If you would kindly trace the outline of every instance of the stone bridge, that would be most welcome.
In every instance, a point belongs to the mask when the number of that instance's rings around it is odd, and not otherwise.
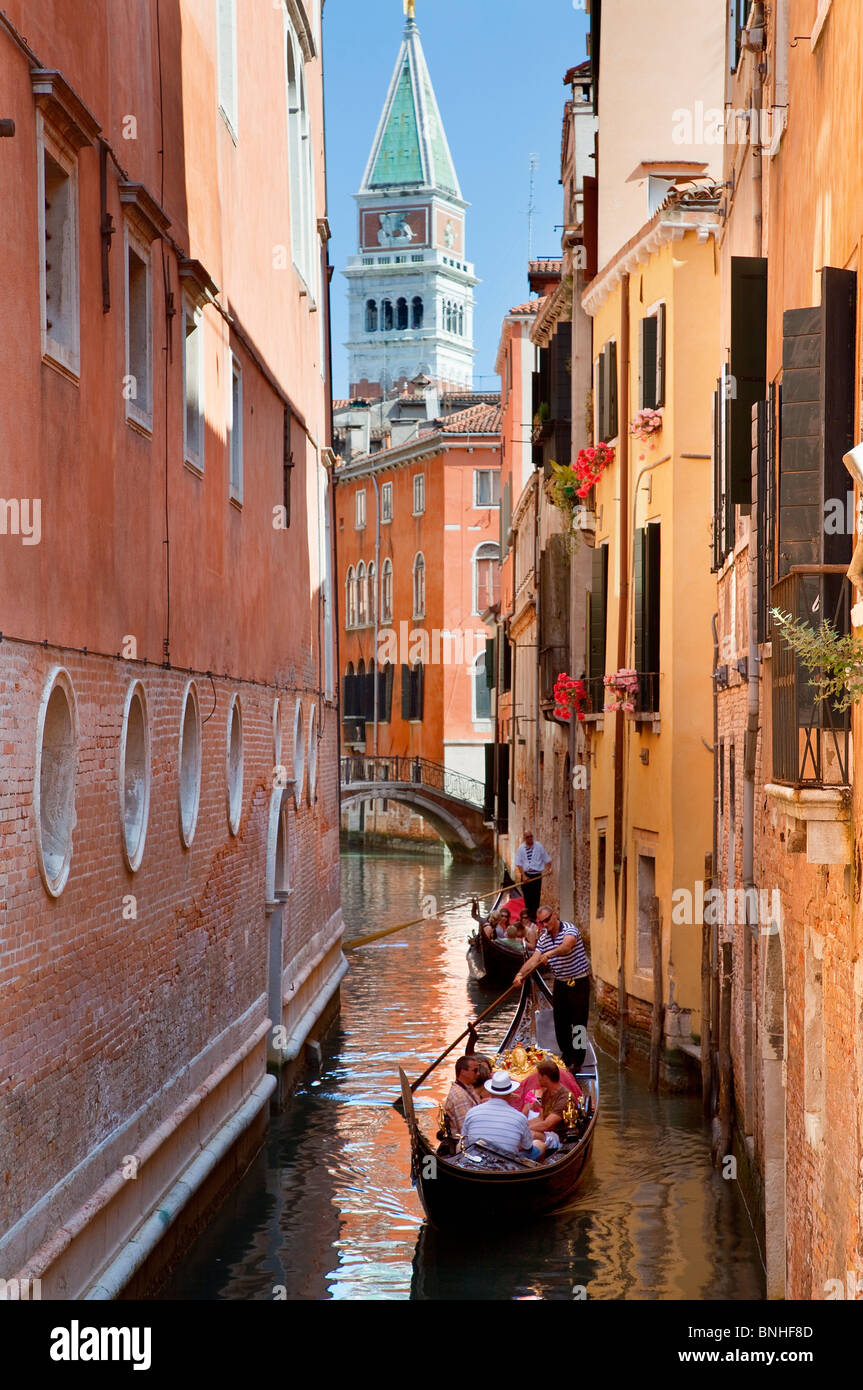
[[[494,847],[493,827],[485,821],[483,783],[425,759],[395,756],[368,756],[360,754],[343,757],[341,761],[341,806],[345,808],[357,802],[384,798],[404,802],[417,810],[434,828],[457,860],[492,860]]]

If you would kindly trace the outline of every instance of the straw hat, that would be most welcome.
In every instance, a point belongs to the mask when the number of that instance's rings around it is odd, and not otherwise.
[[[518,1089],[519,1083],[513,1079],[506,1071],[501,1070],[495,1073],[492,1078],[484,1083],[484,1088],[491,1096],[504,1096]]]

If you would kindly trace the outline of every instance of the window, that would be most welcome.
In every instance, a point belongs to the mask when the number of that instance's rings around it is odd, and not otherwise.
[[[500,474],[495,470],[474,470],[474,506],[478,508],[495,507],[500,505]]]
[[[349,662],[346,668],[343,686],[342,711],[342,719],[354,718],[359,716],[357,689],[357,680],[352,662]]]
[[[120,747],[120,783],[122,791],[121,822],[123,854],[128,867],[133,873],[139,868],[142,860],[148,820],[150,785],[150,745],[145,692],[140,682],[136,681],[130,686],[125,702]]]
[[[243,418],[242,371],[237,359],[231,353],[231,390],[230,413],[228,425],[228,438],[230,473],[230,499],[241,505],[243,500]]]
[[[425,618],[425,565],[423,553],[418,553],[415,559],[413,569],[413,618]]]
[[[191,846],[195,831],[199,808],[201,779],[201,726],[197,691],[194,682],[190,681],[186,687],[181,720],[178,769],[179,773],[179,813],[182,842],[186,848]]]
[[[596,894],[595,913],[596,918],[600,920],[605,917],[605,903],[607,860],[607,835],[604,829],[598,833],[597,840]]]
[[[242,810],[243,777],[244,761],[242,719],[239,697],[234,695],[231,703],[228,720],[226,762],[228,820],[230,832],[235,837],[238,833]]]
[[[660,523],[652,523],[636,531],[634,539],[635,550],[634,565],[634,612],[635,668],[639,676],[638,709],[642,712],[659,712],[660,632]]]
[[[203,472],[204,462],[203,347],[203,316],[201,310],[195,307],[190,300],[183,298],[183,331],[184,347],[183,378],[185,407],[184,414],[184,460],[199,472]]]
[[[381,492],[381,517],[382,523],[388,523],[392,522],[393,516],[393,486],[392,482],[387,482],[382,485]]]
[[[315,253],[316,221],[310,131],[307,107],[303,56],[294,32],[288,27],[286,41],[288,122],[289,185],[292,253],[294,264],[313,302],[316,297],[317,262]]]
[[[290,528],[292,516],[292,479],[294,464],[292,445],[292,413],[289,406],[285,404],[283,418],[283,502],[285,521],[285,529]]]
[[[348,570],[346,580],[346,603],[345,607],[347,628],[353,628],[357,626],[357,585],[353,565]]]
[[[416,474],[413,479],[413,515],[422,515],[425,511],[425,474]]]
[[[77,163],[53,136],[39,114],[37,128],[39,135],[39,163],[38,170],[40,257],[40,280],[42,299],[42,353],[77,376],[80,368],[79,345],[79,303]]]
[[[355,529],[364,529],[366,525],[366,494],[365,489],[359,489],[355,495]]]
[[[408,307],[406,298],[401,297],[397,300],[396,313],[396,329],[405,331],[408,327]]]
[[[378,315],[377,304],[372,298],[366,301],[365,314],[365,331],[370,332],[377,331],[378,323]]]
[[[368,621],[366,570],[365,565],[362,561],[357,568],[357,626],[364,627]]]
[[[665,361],[666,305],[661,303],[655,312],[643,318],[639,324],[639,406],[643,409],[657,409],[665,404]]]
[[[303,796],[305,775],[305,744],[304,721],[302,706],[298,699],[295,716],[294,743],[294,764],[293,768],[295,805],[299,808]]]
[[[616,437],[618,432],[618,410],[617,349],[616,342],[612,341],[605,344],[596,363],[596,424],[597,438],[599,442],[607,442]]]
[[[377,574],[374,562],[370,562],[368,569],[368,578],[367,582],[368,592],[368,621],[370,625],[374,625],[376,620],[377,614],[378,593],[377,584]]]
[[[452,304],[447,300],[445,307],[445,320],[444,324],[446,331],[451,332],[452,330]]]
[[[393,327],[393,310],[391,301],[385,298],[381,305],[381,327],[383,331],[392,331]]]
[[[474,614],[482,614],[492,607],[499,599],[500,551],[496,543],[486,542],[479,547],[474,558]]]
[[[413,668],[406,664],[402,664],[401,673],[401,711],[402,719],[406,721],[421,721],[423,717],[424,693],[424,669],[421,663]]]
[[[220,109],[235,140],[238,128],[237,111],[237,29],[236,0],[218,0],[218,84]]]
[[[393,619],[393,568],[391,559],[386,559],[383,564],[382,573],[381,606],[381,622],[386,623],[391,623]]]
[[[414,330],[423,328],[424,307],[422,298],[417,296],[412,299],[412,321],[411,325]]]
[[[655,893],[655,858],[651,855],[639,853],[637,859],[637,918],[636,969],[640,971],[651,972],[653,960],[652,947],[652,926],[656,910]]]
[[[308,775],[306,787],[306,797],[308,805],[313,805],[316,799],[316,789],[318,756],[317,709],[313,704],[310,710],[308,744]]]
[[[68,877],[72,852],[72,834],[75,823],[75,803],[78,733],[77,708],[71,681],[66,671],[58,667],[48,678],[40,704],[37,726],[36,761],[34,784],[34,804],[38,865],[47,891],[53,897],[60,896]]]
[[[125,230],[126,273],[125,296],[126,318],[126,362],[124,388],[127,419],[133,420],[148,430],[152,429],[152,301],[150,258],[149,249],[135,239],[127,223]]]
[[[460,305],[458,308],[458,324],[457,331],[460,336],[464,336],[464,306]]]
[[[481,652],[474,662],[472,674],[472,698],[473,708],[472,717],[474,722],[490,721],[491,717],[491,689],[488,683],[486,673],[486,652]]]
[[[595,548],[591,558],[591,586],[589,596],[587,667],[588,685],[593,713],[601,713],[605,699],[603,680],[606,668],[606,645],[609,547],[605,544]]]
[[[391,719],[392,697],[394,674],[394,666],[390,663],[384,663],[378,674],[377,681],[378,705],[378,718],[379,722],[389,723]]]

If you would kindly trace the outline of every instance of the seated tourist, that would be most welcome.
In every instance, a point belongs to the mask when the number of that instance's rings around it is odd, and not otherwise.
[[[478,1073],[474,1085],[478,1103],[489,1099],[485,1088],[486,1081],[490,1080],[493,1074],[493,1069],[491,1061],[487,1056],[480,1054],[473,1054],[478,1066]]]
[[[502,917],[500,911],[491,911],[482,926],[482,930],[485,936],[489,939],[494,939],[501,934]]]
[[[509,1103],[507,1097],[517,1090],[519,1083],[513,1080],[507,1072],[502,1070],[494,1074],[484,1087],[488,1095],[487,1101],[470,1109],[464,1118],[462,1136],[466,1144],[482,1139],[497,1150],[516,1156],[538,1158],[542,1151],[536,1144],[526,1117]]]
[[[539,1109],[539,1116],[529,1119],[529,1124],[535,1143],[543,1153],[560,1147],[560,1137],[565,1125],[564,1114],[573,1095],[560,1080],[560,1071],[556,1063],[545,1059],[537,1064],[537,1090],[535,1102]]]
[[[535,923],[531,921],[528,910],[525,908],[520,915],[519,924],[520,929],[519,936],[531,950],[535,950],[538,933],[538,929]]]
[[[471,1109],[480,1103],[476,1090],[476,1085],[480,1070],[480,1064],[474,1056],[461,1056],[455,1064],[455,1079],[447,1096],[444,1106],[450,1137],[455,1140],[459,1139],[463,1131],[463,1125],[465,1118]]]

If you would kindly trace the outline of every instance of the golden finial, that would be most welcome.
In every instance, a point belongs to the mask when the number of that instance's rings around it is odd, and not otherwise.
[[[404,0],[404,12],[409,20],[415,20],[415,6],[416,0]]]

